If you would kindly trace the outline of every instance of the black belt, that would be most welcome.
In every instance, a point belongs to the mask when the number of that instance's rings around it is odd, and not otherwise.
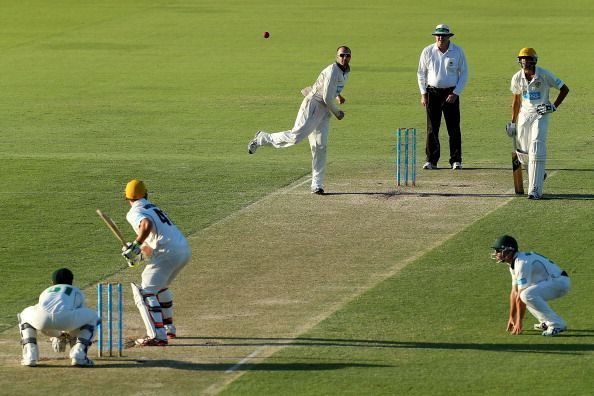
[[[440,91],[450,91],[454,89],[455,87],[440,88],[431,86],[427,86],[427,90]]]
[[[562,276],[568,277],[568,275],[566,271],[562,271],[561,273],[561,277]]]

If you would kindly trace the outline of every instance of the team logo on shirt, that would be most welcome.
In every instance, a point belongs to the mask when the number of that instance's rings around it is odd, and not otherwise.
[[[541,93],[539,92],[533,92],[523,91],[522,96],[524,99],[531,100],[540,100],[541,98]]]

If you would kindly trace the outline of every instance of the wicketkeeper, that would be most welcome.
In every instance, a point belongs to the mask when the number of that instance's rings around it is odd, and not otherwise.
[[[62,268],[55,271],[52,275],[52,286],[41,293],[38,304],[26,308],[18,316],[23,349],[21,365],[33,367],[37,365],[39,358],[39,352],[37,344],[37,330],[52,337],[52,347],[55,352],[64,352],[67,344],[71,346],[70,352],[71,364],[75,366],[91,366],[95,364],[87,355],[88,347],[91,346],[95,328],[98,324],[99,318],[96,311],[85,307],[85,297],[81,290],[73,286],[73,274],[68,268]]]
[[[546,144],[550,115],[559,107],[569,92],[567,85],[553,74],[547,70],[536,65],[538,58],[536,52],[533,48],[522,48],[518,55],[518,62],[522,69],[513,76],[511,82],[511,90],[513,94],[512,109],[512,121],[506,125],[507,134],[516,140],[517,153],[520,162],[528,167],[528,199],[541,199],[543,192],[543,184],[545,176]],[[549,96],[550,87],[560,91],[554,103],[550,103]]]
[[[146,337],[136,340],[136,346],[164,346],[168,344],[168,338],[176,338],[176,329],[173,323],[173,294],[168,287],[191,258],[191,253],[189,245],[185,237],[168,216],[165,212],[148,200],[148,193],[145,185],[142,181],[133,179],[125,187],[125,197],[131,207],[126,217],[137,235],[136,239],[123,248],[122,254],[131,267],[135,266],[142,261],[146,261],[146,266],[142,274],[142,281],[140,287],[133,283],[132,288],[135,301],[145,325],[147,333]]]

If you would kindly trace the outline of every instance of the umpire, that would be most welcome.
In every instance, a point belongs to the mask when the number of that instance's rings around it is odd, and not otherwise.
[[[421,104],[426,108],[427,120],[426,162],[423,166],[424,169],[436,169],[440,156],[439,132],[442,112],[445,120],[449,136],[450,157],[449,162],[452,169],[462,169],[461,135],[460,124],[460,102],[459,98],[468,80],[468,71],[466,59],[463,50],[458,46],[450,42],[450,37],[455,35],[451,33],[448,25],[441,24],[436,26],[433,36],[435,36],[435,43],[424,48],[421,54],[417,74],[421,97]]]

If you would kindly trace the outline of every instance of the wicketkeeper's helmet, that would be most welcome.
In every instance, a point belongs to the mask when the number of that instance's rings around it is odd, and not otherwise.
[[[147,190],[144,182],[136,179],[133,179],[127,183],[125,190],[125,198],[130,200],[135,199],[141,199],[147,197]]]
[[[74,276],[72,272],[67,268],[61,268],[53,272],[52,277],[52,281],[54,285],[63,284],[67,284],[72,285]]]

